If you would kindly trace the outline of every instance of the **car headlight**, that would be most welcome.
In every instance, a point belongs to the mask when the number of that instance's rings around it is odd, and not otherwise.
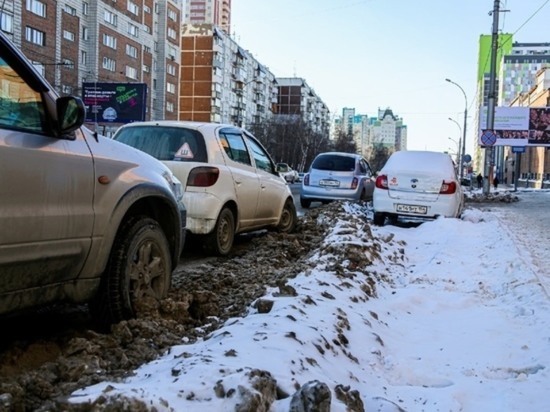
[[[180,201],[183,199],[183,187],[181,183],[177,177],[172,173],[171,172],[167,172],[163,174],[163,175],[166,180],[171,188],[172,191],[177,200]]]

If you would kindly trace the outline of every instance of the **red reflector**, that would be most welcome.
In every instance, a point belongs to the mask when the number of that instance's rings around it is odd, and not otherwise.
[[[188,177],[187,182],[187,186],[206,187],[214,185],[217,181],[219,176],[219,169],[212,167],[198,167],[191,170]]]
[[[456,182],[453,181],[449,182],[443,181],[440,191],[440,194],[453,194],[456,192],[457,186]]]
[[[383,189],[388,189],[388,185],[387,176],[385,175],[380,175],[378,176],[377,176],[375,184],[376,188]]]

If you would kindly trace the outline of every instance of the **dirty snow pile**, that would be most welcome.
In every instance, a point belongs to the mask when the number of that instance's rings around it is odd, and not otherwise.
[[[296,277],[270,290],[251,305],[246,316],[230,319],[219,329],[197,342],[172,347],[164,356],[137,369],[134,375],[123,380],[102,383],[75,391],[69,400],[74,403],[92,403],[97,411],[102,405],[139,406],[142,410],[175,411],[374,411],[497,411],[546,410],[550,359],[550,305],[533,268],[508,236],[498,219],[489,212],[467,209],[461,219],[442,218],[419,225],[371,227],[368,220],[369,210],[365,205],[342,203],[339,213],[329,215],[319,214],[320,223],[329,223],[332,229],[319,249],[309,257],[308,268]]]

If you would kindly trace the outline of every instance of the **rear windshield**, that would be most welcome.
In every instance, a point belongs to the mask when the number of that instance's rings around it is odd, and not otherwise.
[[[156,126],[153,125],[149,126],[145,126],[122,128],[115,134],[114,139],[147,153],[160,160],[169,160],[193,162],[207,162],[206,150],[204,139],[201,133],[195,130],[178,127]]]
[[[355,171],[355,158],[346,156],[332,155],[324,155],[316,158],[313,163],[312,166],[313,169],[321,170],[334,171]]]

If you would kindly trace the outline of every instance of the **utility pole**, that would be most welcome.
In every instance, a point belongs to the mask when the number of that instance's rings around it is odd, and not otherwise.
[[[490,76],[488,98],[487,123],[487,130],[493,130],[494,128],[495,105],[496,95],[496,65],[498,46],[498,24],[500,8],[500,0],[494,0],[494,7],[492,13],[493,18],[492,35],[492,41],[490,65]],[[483,194],[488,195],[490,191],[494,162],[494,152],[492,146],[486,146],[485,148],[484,171]]]

